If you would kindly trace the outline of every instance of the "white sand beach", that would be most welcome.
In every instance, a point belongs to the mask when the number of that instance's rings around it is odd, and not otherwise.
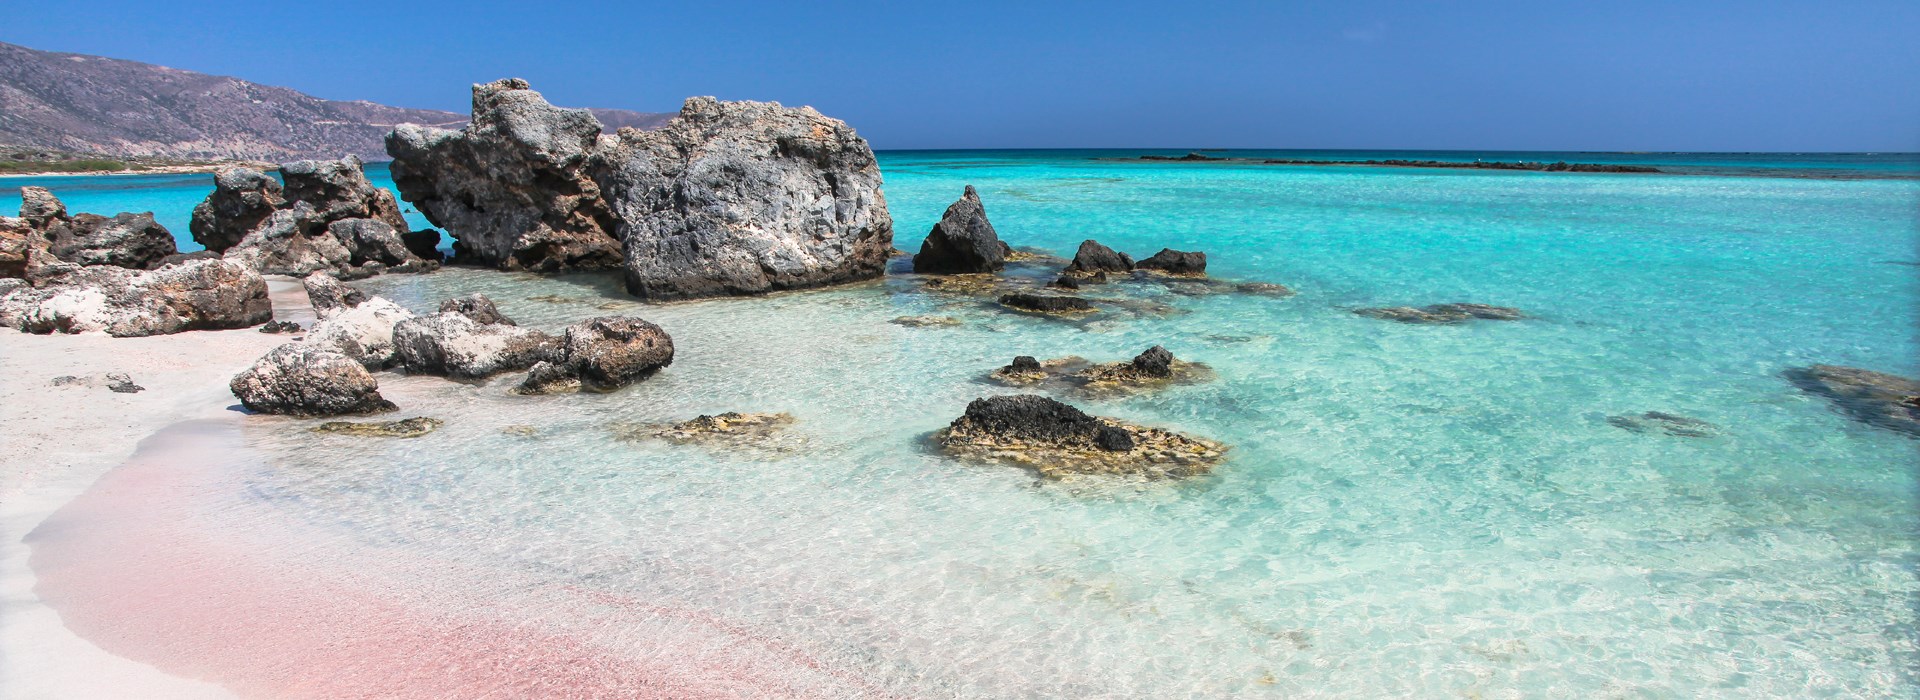
[[[0,373],[10,379],[0,383],[0,424],[6,425],[0,462],[0,612],[0,698],[225,698],[233,695],[215,684],[170,676],[151,667],[110,654],[66,630],[58,614],[37,597],[25,537],[47,517],[133,453],[141,440],[167,425],[184,420],[241,420],[245,414],[228,409],[237,403],[226,386],[231,377],[267,350],[290,339],[249,329],[195,332],[140,338],[115,338],[100,334],[37,336],[0,328]],[[308,324],[313,316],[297,280],[270,279],[276,317]],[[124,372],[146,390],[135,393],[110,392],[103,378],[109,372]],[[62,375],[86,378],[85,384],[55,386],[51,380]]]

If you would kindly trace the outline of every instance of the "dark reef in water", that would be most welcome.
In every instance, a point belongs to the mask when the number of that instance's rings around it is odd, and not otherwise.
[[[1449,161],[1400,159],[1350,160],[1272,159],[1208,156],[1194,151],[1182,156],[1144,155],[1136,159],[1145,161],[1218,162],[1273,165],[1327,165],[1478,169],[1559,172],[1618,173],[1660,173],[1660,169],[1651,166],[1618,164],[1518,161]]]

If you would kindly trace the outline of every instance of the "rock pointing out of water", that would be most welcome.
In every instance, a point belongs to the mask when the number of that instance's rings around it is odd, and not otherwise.
[[[657,131],[622,130],[596,154],[596,176],[613,211],[618,235],[625,241],[628,291],[644,299],[672,299],[764,293],[880,277],[892,247],[892,223],[881,188],[881,176],[871,148],[850,126],[808,108],[788,108],[775,103],[721,101],[698,96],[687,100],[679,116]]]
[[[1163,249],[1156,254],[1137,263],[1135,268],[1143,270],[1150,270],[1172,275],[1189,276],[1205,275],[1207,260],[1205,252],[1186,252],[1169,249]]]
[[[1015,463],[1034,468],[1049,477],[1073,474],[1127,474],[1155,478],[1188,476],[1205,473],[1224,456],[1224,445],[1176,433],[1089,415],[1076,408],[1040,395],[1017,395],[977,399],[969,404],[964,415],[934,435],[934,441],[952,454]]]
[[[1814,365],[1785,371],[1784,376],[1802,390],[1827,398],[1843,413],[1856,421],[1920,437],[1920,382],[1903,377],[1856,368],[1830,365]]]
[[[328,348],[306,343],[289,343],[275,348],[230,382],[230,389],[246,408],[255,412],[299,416],[324,416],[377,413],[396,409],[394,405],[379,394],[376,380],[359,361]]]
[[[967,185],[961,198],[951,205],[923,242],[920,252],[913,257],[913,270],[917,273],[947,274],[996,272],[1004,268],[1008,248],[1000,239],[986,216],[982,203],[974,187]]]
[[[472,87],[472,117],[464,130],[452,131],[408,124],[399,126],[386,138],[392,177],[403,199],[414,205],[429,221],[454,235],[455,261],[517,270],[553,271],[620,268],[624,261],[611,214],[587,168],[603,127],[588,110],[555,108],[521,79],[505,79]]]
[[[1073,260],[1064,270],[1069,273],[1089,274],[1105,272],[1131,272],[1135,267],[1134,261],[1124,253],[1120,253],[1089,238],[1081,244]]]

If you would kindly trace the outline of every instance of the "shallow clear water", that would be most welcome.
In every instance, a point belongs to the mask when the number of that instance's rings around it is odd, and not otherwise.
[[[1824,362],[1920,376],[1915,313],[1920,181],[1317,169],[1105,162],[1055,153],[884,154],[897,246],[910,250],[965,183],[977,186],[1003,239],[1068,255],[1089,236],[1141,258],[1162,247],[1207,250],[1215,277],[1287,283],[1297,297],[1176,296],[1154,286],[1123,291],[1178,310],[1065,323],[1002,313],[971,299],[927,294],[909,277],[806,293],[653,306],[627,301],[607,277],[545,278],[467,270],[373,279],[362,286],[424,312],[451,295],[483,290],[523,324],[551,328],[594,314],[637,313],[669,329],[679,351],[673,366],[644,383],[607,396],[511,397],[512,376],[481,385],[382,375],[405,414],[443,417],[447,427],[422,439],[378,442],[305,433],[306,422],[256,418],[239,438],[247,450],[195,493],[205,525],[269,542],[327,540],[309,551],[320,564],[431,557],[512,581],[482,617],[557,625],[616,653],[653,654],[677,632],[585,614],[539,592],[557,587],[694,612],[780,644],[863,686],[809,692],[947,697],[1916,696],[1917,441],[1850,421],[1778,378],[1784,368]],[[978,378],[1017,354],[1122,360],[1155,343],[1216,369],[1218,381],[1123,399],[1069,398],[1091,412],[1208,436],[1234,445],[1215,475],[1181,482],[1040,481],[1025,470],[947,460],[923,442],[975,397],[1005,391]],[[789,411],[799,419],[784,450],[725,450],[616,441],[614,426],[725,411]],[[1517,305],[1533,320],[1409,327],[1352,315],[1353,307],[1454,301]],[[1715,423],[1717,438],[1628,433],[1605,418],[1655,409]],[[887,321],[920,313],[959,316],[958,328],[907,328]],[[416,582],[435,595],[493,585],[469,577]]]

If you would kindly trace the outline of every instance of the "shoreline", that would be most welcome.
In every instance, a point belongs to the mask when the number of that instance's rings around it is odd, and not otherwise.
[[[32,335],[0,328],[0,370],[22,380],[0,384],[0,420],[7,424],[9,449],[0,456],[0,526],[8,535],[0,544],[0,599],[7,623],[0,631],[0,697],[70,697],[231,698],[231,691],[206,681],[180,677],[114,654],[75,634],[35,590],[40,580],[29,566],[28,534],[134,454],[141,441],[173,424],[194,420],[237,422],[245,415],[227,409],[234,403],[226,385],[231,375],[286,338],[249,328],[118,339],[104,334]],[[311,322],[311,311],[300,284],[290,278],[269,279],[276,317]],[[109,391],[99,379],[104,372],[126,372],[146,390],[128,395]],[[88,377],[88,385],[53,387],[49,381],[62,374]]]
[[[262,161],[237,160],[202,164],[164,165],[146,166],[136,169],[67,171],[42,171],[8,172],[0,173],[0,182],[13,178],[36,178],[78,176],[124,176],[216,173],[225,168],[238,166],[251,167],[265,171],[275,171],[280,166]]]

